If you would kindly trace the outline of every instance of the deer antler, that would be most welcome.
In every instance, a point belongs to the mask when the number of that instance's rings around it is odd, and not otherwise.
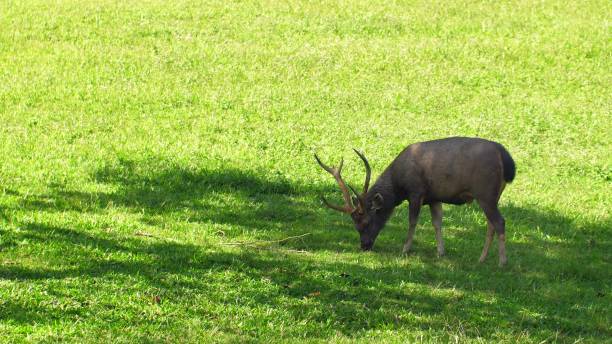
[[[367,192],[369,188],[370,179],[371,175],[371,169],[368,161],[364,155],[357,150],[353,148],[353,149],[357,155],[361,158],[365,166],[366,171],[366,175],[363,189],[363,193],[359,196],[360,198],[364,196]]]
[[[333,168],[328,166],[321,162],[321,161],[315,153],[314,157],[320,166],[334,177],[338,184],[342,192],[345,203],[345,205],[341,206],[330,204],[324,197],[320,197],[324,204],[328,207],[335,210],[346,213],[352,213],[355,209],[352,203],[350,194],[348,189],[346,185],[341,176],[341,172],[343,165],[343,158],[341,161],[338,168]]]

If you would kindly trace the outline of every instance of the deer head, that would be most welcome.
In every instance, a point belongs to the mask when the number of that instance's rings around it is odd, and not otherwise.
[[[342,193],[344,200],[344,205],[335,205],[328,202],[325,198],[321,196],[322,202],[328,207],[334,210],[345,213],[350,214],[356,229],[360,233],[361,245],[362,250],[370,250],[382,225],[379,220],[377,214],[382,207],[383,202],[382,197],[379,193],[372,195],[368,195],[371,173],[371,169],[368,161],[364,155],[357,150],[353,149],[363,162],[365,166],[366,174],[362,194],[357,193],[351,186],[346,184],[342,178],[341,173],[343,165],[343,158],[337,168],[330,167],[321,162],[318,156],[315,153],[315,159],[322,168],[333,176],[338,184]],[[350,196],[352,191],[353,197]]]

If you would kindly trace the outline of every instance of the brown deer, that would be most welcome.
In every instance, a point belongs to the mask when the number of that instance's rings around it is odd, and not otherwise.
[[[326,166],[315,153],[315,158],[320,166],[335,177],[345,201],[343,206],[331,204],[324,198],[320,197],[327,207],[350,215],[360,236],[362,250],[370,250],[376,238],[395,208],[406,199],[409,203],[409,224],[407,237],[403,249],[403,254],[410,251],[421,206],[425,204],[429,206],[436,235],[438,256],[444,255],[444,245],[441,232],[442,216],[442,203],[459,205],[477,200],[488,221],[488,228],[480,263],[486,259],[495,229],[499,243],[499,266],[505,265],[507,261],[505,250],[505,221],[498,208],[498,202],[506,184],[513,181],[516,169],[514,161],[506,149],[498,143],[478,138],[454,137],[412,144],[405,148],[383,172],[371,188],[369,187],[371,172],[371,168],[365,156],[358,151],[354,150],[364,163],[366,171],[365,183],[361,195],[345,183],[341,176],[343,159],[337,168]]]

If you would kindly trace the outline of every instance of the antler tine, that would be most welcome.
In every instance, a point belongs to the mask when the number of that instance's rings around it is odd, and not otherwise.
[[[369,188],[370,179],[371,175],[371,168],[368,161],[364,155],[357,150],[358,149],[353,148],[357,155],[361,158],[364,163],[366,171],[365,184],[364,182],[363,192],[361,196],[364,196],[367,192]]]
[[[354,195],[358,197],[360,196],[353,187],[349,184],[347,184],[347,187],[352,191]]]
[[[333,169],[323,163],[320,159],[315,153],[314,156],[316,160],[321,167],[328,172],[333,175],[334,173]]]
[[[353,209],[346,206],[344,207],[338,206],[330,203],[322,196],[320,196],[321,201],[328,207],[335,210],[346,213],[350,213],[354,210]]]
[[[344,207],[334,205],[329,203],[322,196],[321,198],[326,205],[332,209],[344,212],[351,213],[354,209],[352,205],[350,194],[348,189],[340,174],[343,166],[343,160],[342,158],[338,168],[336,169],[328,166],[323,163],[315,153],[315,158],[320,166],[334,177],[340,188],[344,199],[345,203]]]
[[[353,206],[356,207],[360,207],[363,209],[364,206],[363,202],[364,204],[363,196],[357,193],[355,189],[349,184],[347,184],[348,187],[353,193],[356,197],[358,203],[356,205],[353,201]]]

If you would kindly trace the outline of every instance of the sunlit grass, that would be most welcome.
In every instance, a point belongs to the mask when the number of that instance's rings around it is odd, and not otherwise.
[[[610,214],[612,189],[610,91],[609,2],[505,1],[478,3],[467,1],[322,2],[110,1],[2,1],[0,9],[0,341],[145,342],[267,341],[360,342],[556,342],[604,342],[611,336]],[[454,135],[486,137],[506,145],[517,163],[517,177],[502,196],[501,209],[507,221],[508,267],[498,269],[495,249],[485,264],[476,263],[484,241],[485,219],[477,206],[445,207],[443,230],[448,256],[438,259],[428,210],[421,218],[412,255],[400,256],[407,225],[406,206],[400,207],[377,241],[374,252],[362,253],[349,218],[322,208],[317,195],[340,198],[332,179],[313,162],[314,151],[331,164],[345,158],[345,177],[356,187],[363,181],[363,168],[350,148],[363,149],[377,174],[409,143]]]

